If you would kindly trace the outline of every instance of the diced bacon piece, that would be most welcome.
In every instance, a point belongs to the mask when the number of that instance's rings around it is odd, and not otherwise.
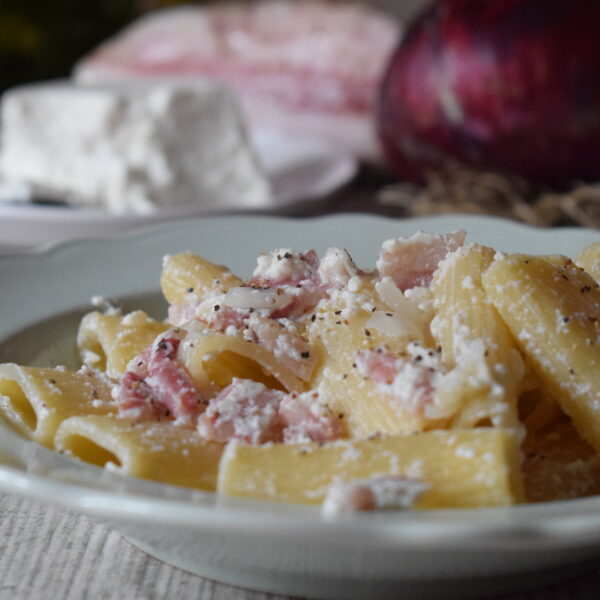
[[[247,319],[250,313],[225,306],[214,305],[219,308],[214,309],[208,318],[207,322],[211,328],[217,331],[225,331],[232,327],[237,330],[244,328]]]
[[[181,337],[168,337],[164,336],[154,345],[152,354],[148,362],[148,376],[145,381],[153,390],[159,402],[168,408],[177,421],[190,424],[195,420],[202,401],[189,374],[184,367],[177,362],[176,358],[177,350],[181,341]]]
[[[332,247],[327,249],[320,261],[318,271],[319,276],[323,285],[341,289],[346,286],[349,280],[359,274],[359,270],[347,251],[342,248]]]
[[[199,77],[222,81],[235,90],[241,101],[251,124],[325,138],[350,150],[370,155],[376,153],[373,117],[378,87],[388,59],[398,40],[400,28],[394,19],[369,7],[343,2],[281,0],[261,2],[232,2],[209,6],[185,6],[156,11],[141,18],[115,37],[103,44],[77,66],[75,75],[79,80],[93,83],[142,77]]]
[[[152,390],[150,386],[138,375],[132,371],[128,371],[124,375],[115,391],[119,409],[119,414],[124,417],[139,420],[151,420],[164,416],[168,416],[168,409],[157,402]]]
[[[318,258],[313,249],[303,254],[283,249],[260,256],[253,277],[242,286],[233,288],[216,299],[196,305],[193,316],[208,323],[212,328],[223,331],[231,325],[239,329],[253,312],[258,311],[261,315],[275,319],[299,317],[313,308],[327,291],[321,284],[318,274]],[[190,316],[182,309],[176,309],[174,318],[178,317],[181,311],[184,316]],[[221,314],[213,314],[212,310],[223,311]]]
[[[136,357],[127,365],[127,370],[132,372],[139,376],[140,378],[145,379],[148,375],[148,364],[150,357],[152,353],[152,344],[150,344]]]
[[[279,415],[285,427],[283,437],[285,443],[324,442],[342,438],[343,430],[341,421],[330,409],[319,402],[319,392],[310,391],[302,394],[291,394],[283,398],[279,406]]]
[[[373,350],[360,351],[357,353],[356,364],[362,376],[368,377],[378,383],[391,385],[398,372],[404,367],[404,361],[399,359],[391,353],[380,348]]]
[[[283,442],[287,443],[322,442],[337,439],[342,436],[342,428],[340,419],[318,401],[318,395],[315,391],[302,394],[286,394],[280,391],[266,388],[262,383],[234,378],[232,382],[210,401],[206,411],[198,418],[198,430],[201,436],[211,441],[224,442],[235,439],[254,445],[269,442]]]
[[[427,483],[420,480],[401,476],[374,477],[369,479],[355,480],[347,482],[335,481],[330,486],[322,507],[322,515],[327,516],[337,516],[354,512],[411,508],[430,487]]]
[[[175,326],[180,326],[189,321],[193,320],[196,316],[199,303],[195,301],[192,301],[185,304],[175,305],[169,305],[168,309],[167,318],[169,323]]]
[[[284,396],[283,392],[266,388],[263,384],[249,380],[234,378],[231,384],[225,388],[215,397],[211,399],[206,410],[198,419],[198,430],[201,436],[208,440],[220,442],[226,442],[232,439],[240,440],[253,445],[269,442],[281,442],[283,425],[280,419],[278,411],[280,401]]]
[[[203,402],[195,388],[188,372],[176,360],[177,351],[185,332],[176,328],[170,330],[159,336],[151,346],[143,351],[140,356],[133,361],[116,390],[116,398],[121,416],[140,419],[173,416],[178,422],[189,425],[193,423]]]
[[[301,253],[286,249],[280,249],[260,256],[252,278],[242,286],[230,289],[227,293],[200,303],[194,303],[170,308],[169,317],[172,322],[182,324],[191,319],[198,319],[214,330],[236,333],[246,329],[256,342],[273,351],[278,358],[282,358],[300,378],[308,379],[314,367],[316,359],[305,341],[297,333],[281,327],[281,320],[296,319],[310,312],[332,287],[343,287],[349,278],[359,272],[349,256],[343,249],[333,248],[325,254],[324,261],[320,261],[314,249]],[[320,271],[328,278],[325,283],[321,280]]]
[[[310,379],[317,362],[317,356],[309,344],[299,333],[294,323],[289,321],[269,319],[252,314],[246,323],[245,337],[271,351],[278,360],[300,378],[306,381]]]
[[[461,230],[453,233],[439,235],[419,232],[408,238],[398,238],[385,241],[382,246],[376,265],[381,277],[391,277],[397,286],[403,291],[418,286],[429,286],[434,272],[440,262],[447,254],[456,250],[463,245],[466,232]]]
[[[433,404],[435,387],[442,370],[438,353],[432,350],[424,349],[417,343],[412,343],[407,346],[408,353],[405,357],[396,357],[384,348],[361,350],[357,352],[355,363],[360,374],[376,382],[378,391],[383,394],[390,395],[401,409],[415,415],[423,415],[427,407]]]

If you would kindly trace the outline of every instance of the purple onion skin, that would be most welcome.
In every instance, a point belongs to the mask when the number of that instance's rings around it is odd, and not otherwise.
[[[562,184],[575,180],[600,180],[600,0],[438,0],[423,12],[409,28],[392,58],[381,88],[378,118],[379,135],[388,158],[401,178],[421,182],[427,170],[440,167],[451,160],[474,166],[514,172],[538,182]]]

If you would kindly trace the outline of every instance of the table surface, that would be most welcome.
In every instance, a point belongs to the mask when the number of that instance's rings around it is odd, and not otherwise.
[[[95,523],[87,517],[68,512],[60,508],[8,494],[0,494],[0,600],[36,600],[55,599],[68,600],[105,599],[150,600],[166,598],[174,600],[200,599],[205,600],[290,600],[289,598],[240,589],[207,580],[161,562],[142,552],[117,533]],[[509,600],[597,600],[600,595],[600,565],[599,569],[572,580],[531,592],[502,597]]]
[[[58,599],[67,600],[104,599],[151,600],[165,598],[176,600],[198,599],[207,600],[292,600],[284,596],[275,596],[224,585],[191,574],[161,562],[139,550],[117,533],[95,523],[87,517],[68,512],[60,508],[9,494],[0,494],[0,600],[33,600]],[[576,579],[531,592],[503,597],[508,600],[598,600],[600,589],[600,568]]]

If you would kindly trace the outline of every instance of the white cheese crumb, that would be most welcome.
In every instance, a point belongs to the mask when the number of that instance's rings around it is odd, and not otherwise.
[[[106,315],[120,315],[121,311],[111,300],[106,298],[102,296],[97,295],[90,298],[90,303],[95,307],[101,311]]]
[[[474,289],[474,284],[473,279],[471,275],[468,275],[464,277],[462,281],[461,286],[463,289]]]
[[[362,511],[401,509],[411,508],[431,485],[418,480],[399,476],[383,476],[366,479],[360,479],[347,482],[339,481],[334,481],[330,486],[322,506],[322,516],[327,517],[337,517],[341,515]]]

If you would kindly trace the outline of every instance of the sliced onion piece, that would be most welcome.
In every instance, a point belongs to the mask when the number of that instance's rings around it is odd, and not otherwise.
[[[405,335],[410,335],[419,340],[423,340],[423,326],[424,316],[421,310],[415,306],[408,300],[390,277],[384,277],[374,285],[381,299],[391,310],[395,317],[401,324]],[[377,323],[381,322],[385,326],[385,319],[391,320],[385,313],[381,313],[383,319],[371,325],[386,333],[387,331],[379,328]],[[374,313],[374,317],[379,313]]]
[[[403,321],[396,315],[392,313],[387,313],[380,311],[376,311],[370,318],[366,324],[367,328],[375,329],[388,336],[397,338],[400,337],[415,338],[414,332],[415,328],[409,323]]]
[[[276,310],[281,309],[288,305],[292,300],[291,296],[279,289],[259,289],[248,287],[236,287],[228,291],[224,298],[224,304],[232,308],[243,309],[261,309]]]

